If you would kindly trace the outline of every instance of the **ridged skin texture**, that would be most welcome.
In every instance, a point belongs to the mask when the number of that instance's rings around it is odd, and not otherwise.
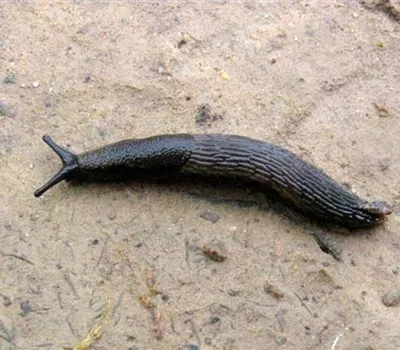
[[[343,186],[333,180],[321,170],[302,160],[292,153],[278,146],[244,137],[230,135],[208,134],[206,135],[194,135],[195,147],[188,161],[182,170],[183,172],[208,176],[210,175],[224,176],[256,181],[272,188],[302,211],[323,221],[331,222],[349,227],[365,227],[379,224],[382,220],[384,215],[378,209],[375,213],[371,210],[367,211],[367,203]]]
[[[187,162],[194,147],[194,141],[192,136],[187,134],[182,134],[178,135],[164,135],[135,140],[125,140],[91,151],[78,155],[78,171],[72,177],[85,180],[116,180],[126,178],[140,178],[148,176],[156,177],[165,175],[167,173],[179,172]]]
[[[56,184],[64,180],[97,180],[144,179],[169,176],[179,174],[206,177],[226,177],[254,181],[272,188],[300,210],[320,220],[330,222],[349,227],[365,227],[380,224],[393,209],[384,202],[367,202],[361,199],[342,185],[336,182],[323,172],[285,149],[275,145],[239,136],[215,134],[197,135],[180,134],[176,135],[163,135],[142,139],[121,141],[80,155],[76,155],[56,144],[48,135],[43,139],[59,156],[63,163],[63,168],[43,186],[35,192],[35,196],[39,196]]]

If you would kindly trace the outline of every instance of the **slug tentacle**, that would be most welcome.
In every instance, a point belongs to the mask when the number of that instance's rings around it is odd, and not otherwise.
[[[34,194],[35,197],[39,197],[48,190],[55,185],[64,180],[69,180],[74,172],[78,167],[77,156],[68,150],[58,145],[52,140],[50,136],[43,136],[43,141],[53,149],[55,153],[59,156],[62,162],[62,169],[44,185],[35,191]]]

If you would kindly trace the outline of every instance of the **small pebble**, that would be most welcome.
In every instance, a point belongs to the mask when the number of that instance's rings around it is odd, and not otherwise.
[[[216,316],[210,316],[209,319],[209,323],[212,324],[218,323],[220,321],[220,317]]]
[[[200,215],[201,219],[202,217],[203,219],[211,222],[214,223],[218,222],[220,220],[220,216],[219,215],[208,210],[203,212]]]
[[[108,217],[110,221],[111,219],[111,221],[115,219],[116,218],[116,214],[113,210],[112,212],[108,213]]]
[[[36,88],[39,86],[39,82],[35,81],[32,83],[32,85],[35,89]]]
[[[275,342],[279,345],[282,345],[286,343],[286,337],[282,336],[277,336],[275,340],[277,341]]]
[[[189,344],[187,348],[189,350],[198,350],[200,349],[198,345],[194,344]]]
[[[14,84],[16,79],[15,75],[9,75],[7,76],[3,79],[3,83],[6,84]]]
[[[25,301],[20,304],[20,308],[22,311],[22,315],[25,315],[31,312],[32,310],[32,308],[29,302],[30,301]]]
[[[30,220],[33,221],[37,221],[39,219],[39,215],[37,214],[32,213],[31,215],[30,213]]]
[[[397,306],[400,304],[400,291],[398,290],[390,290],[382,296],[381,300],[384,305],[388,307],[392,307]]]
[[[213,239],[207,243],[202,247],[202,251],[204,255],[205,255],[212,260],[218,262],[223,262],[227,257],[227,250],[223,242],[217,239]]]
[[[223,70],[220,71],[220,76],[222,80],[226,80],[224,81],[230,80],[230,78],[228,74],[228,73]]]

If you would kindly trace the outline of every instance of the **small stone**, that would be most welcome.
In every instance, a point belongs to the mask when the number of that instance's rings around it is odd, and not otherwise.
[[[230,78],[227,72],[223,70],[220,71],[220,76],[222,80],[226,80],[224,81],[230,80]]]
[[[33,87],[36,88],[40,85],[38,81],[34,81],[32,84]]]
[[[37,221],[39,219],[39,215],[37,214],[32,213],[31,215],[30,213],[30,220],[33,221]]]
[[[14,84],[16,79],[15,75],[12,74],[7,76],[3,79],[3,83],[6,84]]]
[[[276,340],[275,338],[277,344],[280,345],[282,345],[286,343],[286,337],[282,336],[276,336]]]
[[[22,314],[23,316],[31,312],[32,310],[32,308],[29,302],[30,301],[24,301],[26,302],[22,302],[20,305],[21,311],[22,309]]]
[[[227,257],[227,250],[223,242],[217,239],[213,239],[213,240],[205,244],[202,248],[202,250],[203,254],[210,258],[212,260],[218,262],[223,262]]]
[[[203,219],[211,222],[214,223],[218,222],[220,220],[220,216],[219,215],[208,210],[203,212],[200,215],[201,219],[202,217]]]
[[[390,290],[382,296],[381,300],[384,305],[388,307],[392,307],[397,306],[400,304],[400,291],[398,290]]]
[[[198,345],[194,344],[188,344],[187,349],[190,350],[198,350],[200,349]]]
[[[220,317],[216,316],[210,316],[209,318],[209,322],[210,324],[214,324],[220,322]]]
[[[389,116],[389,111],[387,107],[383,104],[374,103],[374,105],[376,108],[378,112],[379,117],[384,118],[390,117]]]
[[[108,213],[108,217],[110,221],[111,219],[111,221],[115,219],[117,215],[116,214],[113,210],[112,212]]]

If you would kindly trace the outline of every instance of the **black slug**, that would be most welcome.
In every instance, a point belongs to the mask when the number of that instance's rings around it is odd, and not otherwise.
[[[140,139],[125,140],[91,151],[76,155],[58,145],[47,135],[42,138],[62,159],[63,167],[50,181],[34,193],[37,198],[56,184],[64,180],[114,180],[144,178],[162,174],[172,174],[195,175],[203,177],[225,177],[257,182],[273,189],[297,208],[310,216],[322,221],[334,223],[344,227],[367,227],[381,224],[392,211],[392,207],[384,202],[368,202],[360,198],[345,187],[332,179],[321,170],[306,162],[284,148],[268,143],[234,135],[210,134],[191,135],[187,134],[163,135]]]

